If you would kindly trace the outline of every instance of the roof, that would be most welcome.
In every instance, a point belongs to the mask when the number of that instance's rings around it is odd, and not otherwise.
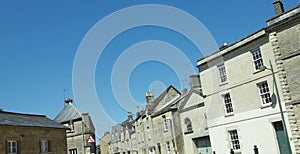
[[[73,103],[67,103],[67,104],[61,112],[55,117],[54,121],[58,122],[59,123],[69,122],[71,120],[75,120],[81,118],[81,113],[71,104]]]
[[[171,85],[166,89],[166,90],[161,93],[159,97],[157,97],[154,101],[149,103],[149,104],[146,105],[146,109],[150,111],[150,114],[158,105],[162,105],[159,103],[164,103],[162,102],[164,98],[168,96],[169,92],[171,89],[175,91],[179,96],[180,94],[180,92],[175,88]],[[171,98],[172,99],[176,99],[173,95]],[[164,102],[168,104],[168,100],[167,102]]]
[[[34,127],[53,128],[66,129],[68,128],[48,118],[44,115],[23,114],[21,113],[5,112],[3,111],[1,112],[0,113],[0,125],[15,126],[25,126]]]

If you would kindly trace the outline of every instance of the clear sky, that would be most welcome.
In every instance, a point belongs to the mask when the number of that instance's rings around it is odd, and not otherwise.
[[[14,0],[1,0],[0,5],[0,107],[6,111],[39,114],[43,114],[52,119],[57,115],[64,106],[64,96],[73,97],[72,86],[72,72],[75,55],[82,40],[88,31],[99,21],[110,14],[121,9],[131,6],[143,4],[161,4],[175,7],[189,13],[203,23],[213,36],[219,46],[225,42],[231,44],[256,31],[266,26],[266,20],[276,15],[272,4],[273,0],[263,0],[218,1],[214,0],[210,1],[189,0],[185,1],[155,0],[150,1],[142,0],[83,1],[68,0],[64,1],[53,1],[47,0],[43,1],[33,0],[22,1]],[[146,26],[128,30],[113,39],[105,49],[98,62],[95,72],[95,84],[98,96],[107,114],[116,122],[120,122],[126,119],[127,112],[119,106],[113,95],[111,84],[111,73],[114,64],[123,51],[135,43],[148,40],[161,40],[169,43],[183,51],[195,67],[196,61],[203,56],[192,43],[178,33],[164,28]],[[173,84],[179,91],[181,90],[180,81],[188,85],[188,80],[182,80],[177,78],[174,70],[162,63],[150,61],[136,67],[130,76],[129,83],[130,93],[137,102],[144,104],[145,100],[145,93],[150,90],[157,96],[163,89]],[[284,6],[287,10],[299,5],[299,0],[283,0]],[[101,120],[94,116],[92,120]]]

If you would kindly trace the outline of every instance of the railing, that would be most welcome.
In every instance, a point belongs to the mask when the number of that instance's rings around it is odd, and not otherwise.
[[[254,146],[254,150],[253,148],[254,154],[259,154],[258,148],[255,144]],[[235,154],[234,150],[232,149],[230,149],[230,154]],[[216,154],[215,150],[214,152],[213,150],[213,154]]]

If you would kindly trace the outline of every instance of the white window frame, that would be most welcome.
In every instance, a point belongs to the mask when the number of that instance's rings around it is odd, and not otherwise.
[[[167,120],[165,115],[163,115],[162,117],[163,119],[163,123],[165,133],[167,130],[168,132]]]
[[[224,64],[221,64],[223,65],[219,65],[218,68],[217,66],[218,70],[220,83],[222,84],[227,82],[227,76],[226,69]]]
[[[69,149],[69,154],[78,154],[77,149]]]
[[[267,81],[264,81],[257,84],[257,85],[259,92],[260,97],[262,105],[263,106],[268,106],[272,104],[271,94],[270,93],[270,89],[268,85]]]
[[[232,101],[230,94],[231,93],[226,93],[222,95],[223,97],[224,107],[226,116],[227,115],[233,115],[234,113],[234,111]]]
[[[229,135],[231,148],[235,151],[240,151],[241,149],[240,141],[239,138],[238,131],[235,129],[231,130],[229,130],[228,133]]]
[[[7,148],[8,152],[7,150],[8,154],[17,154],[18,150],[18,145],[16,140],[9,140],[8,142],[7,140],[8,148],[7,146],[8,150]],[[15,146],[13,146],[13,143],[15,143]]]
[[[258,47],[257,49],[252,51],[251,53],[253,62],[254,70],[257,71],[261,70],[261,67],[264,65],[263,62],[261,51]]]
[[[41,152],[49,152],[49,144],[48,140],[41,140],[40,142],[41,146],[40,149],[41,147]]]

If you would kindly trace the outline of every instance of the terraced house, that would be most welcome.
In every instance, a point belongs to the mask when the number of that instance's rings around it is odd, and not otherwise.
[[[50,119],[43,115],[24,114],[20,113],[7,112],[1,111],[0,114],[0,154],[40,154],[67,154],[67,149],[66,132],[67,128],[60,124]]]
[[[294,153],[299,153],[299,99],[300,93],[299,89],[300,65],[299,61],[300,37],[300,29],[299,25],[300,17],[300,6],[284,13],[283,4],[277,0],[273,2],[276,16],[267,21],[267,26],[231,45],[222,47],[220,51],[199,60],[198,65],[202,87],[202,92],[206,97],[204,101],[208,104],[207,109],[208,127],[212,150],[218,153],[222,153],[232,151],[235,153],[248,153],[253,152],[254,145],[258,147],[260,153],[279,153],[283,154]]]

